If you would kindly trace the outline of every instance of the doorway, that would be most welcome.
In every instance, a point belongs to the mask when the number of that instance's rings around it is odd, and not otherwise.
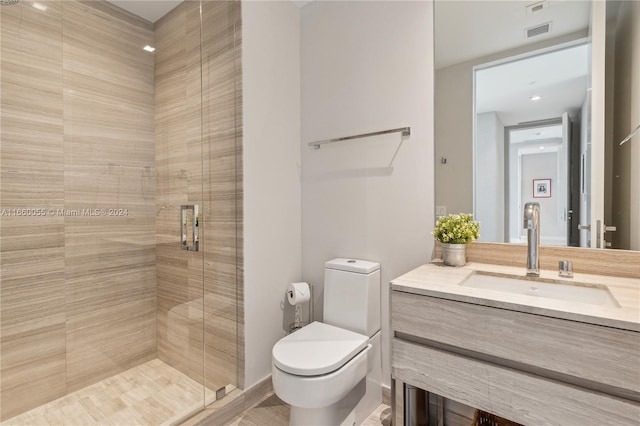
[[[508,243],[523,243],[527,241],[527,236],[522,224],[522,208],[526,202],[539,202],[541,209],[541,217],[540,232],[541,244],[564,246],[570,245],[572,224],[570,156],[571,140],[571,122],[566,112],[561,118],[530,123],[505,128],[505,169],[508,173],[505,177],[505,202],[508,218],[505,233]]]

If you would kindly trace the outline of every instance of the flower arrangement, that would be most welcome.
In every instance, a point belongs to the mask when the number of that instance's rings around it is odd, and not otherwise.
[[[479,222],[473,220],[473,214],[459,213],[461,214],[451,214],[441,217],[437,222],[434,230],[432,234],[438,242],[450,244],[467,244],[472,242],[476,239],[480,237],[479,230],[480,226]]]

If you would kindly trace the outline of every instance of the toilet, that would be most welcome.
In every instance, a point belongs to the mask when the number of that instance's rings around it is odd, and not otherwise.
[[[281,339],[274,345],[272,353],[272,376],[274,391],[278,397],[291,406],[290,425],[321,426],[360,425],[382,402],[381,381],[380,304],[380,267],[378,263],[360,260],[338,258],[325,263],[324,296],[324,322],[314,322]]]

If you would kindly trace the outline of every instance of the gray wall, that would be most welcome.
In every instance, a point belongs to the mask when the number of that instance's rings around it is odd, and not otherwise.
[[[491,242],[504,241],[504,215],[505,211],[504,198],[504,153],[505,149],[504,132],[504,126],[495,111],[477,115],[477,144],[478,171],[475,183],[476,191],[480,195],[476,201],[476,207],[475,218],[481,223],[481,238],[478,240]]]
[[[473,89],[473,67],[482,64],[586,37],[589,33],[585,30],[564,36],[487,56],[477,58],[472,60],[436,70],[435,77],[435,163],[436,183],[435,197],[437,206],[447,206],[447,213],[473,212],[473,193],[472,189],[473,175],[473,121],[472,117]],[[439,162],[442,157],[448,158],[446,165]]]

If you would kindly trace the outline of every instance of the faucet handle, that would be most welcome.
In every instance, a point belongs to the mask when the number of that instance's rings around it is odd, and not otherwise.
[[[567,260],[561,260],[563,261],[559,261],[559,276],[563,277],[572,278],[573,276],[572,262]]]

